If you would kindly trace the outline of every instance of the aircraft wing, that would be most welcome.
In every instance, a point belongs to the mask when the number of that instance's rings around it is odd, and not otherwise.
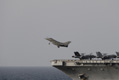
[[[55,45],[61,44],[59,43],[61,42],[54,40],[56,39],[51,38],[47,38],[45,39],[51,42]]]

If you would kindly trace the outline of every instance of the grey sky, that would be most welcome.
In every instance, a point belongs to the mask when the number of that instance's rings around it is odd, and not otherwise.
[[[73,54],[74,51],[84,52],[89,53],[99,51],[110,53],[115,53],[115,51],[119,51],[119,4],[118,6],[119,0],[0,0],[0,66],[50,66],[50,60],[57,59],[70,59]],[[48,41],[45,40],[46,37],[51,37],[59,41],[63,42],[68,41],[72,41],[68,48],[57,48],[56,46],[52,45],[48,45]]]

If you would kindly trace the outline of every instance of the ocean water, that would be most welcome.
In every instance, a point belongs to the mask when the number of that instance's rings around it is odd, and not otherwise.
[[[0,80],[73,80],[70,78],[65,74],[59,70],[55,69],[57,68],[51,67],[0,67]]]

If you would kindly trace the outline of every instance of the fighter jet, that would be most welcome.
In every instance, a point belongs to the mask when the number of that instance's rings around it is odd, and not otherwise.
[[[102,60],[108,59],[112,59],[117,57],[117,56],[113,54],[109,55],[103,54],[103,56],[101,52],[96,52],[97,56],[97,58],[102,58]]]
[[[58,48],[63,47],[68,47],[68,45],[72,42],[70,41],[64,42],[60,42],[52,38],[44,38],[49,41],[53,44],[57,46]],[[50,43],[49,42],[49,44],[50,44]]]
[[[81,55],[77,50],[75,53],[74,51],[74,56],[71,57],[75,58],[79,58],[81,60],[87,59],[92,60],[92,58],[96,58],[96,56],[91,54],[85,55],[82,53]]]

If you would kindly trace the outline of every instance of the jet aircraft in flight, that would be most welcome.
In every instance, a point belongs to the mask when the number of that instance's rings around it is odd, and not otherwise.
[[[52,38],[44,38],[49,41],[53,44],[57,46],[58,48],[63,47],[68,47],[68,45],[72,42],[70,41],[64,42],[60,42]],[[49,42],[49,44],[50,44],[50,43]]]

